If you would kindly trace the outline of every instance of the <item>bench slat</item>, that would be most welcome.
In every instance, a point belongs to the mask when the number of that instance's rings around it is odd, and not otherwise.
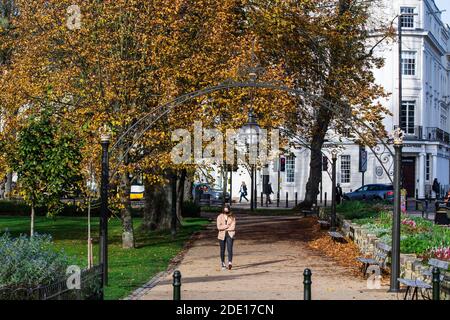
[[[441,269],[448,270],[449,264],[449,262],[444,261],[436,259],[433,258],[428,261],[428,263],[430,266],[437,267]]]
[[[416,287],[426,289],[431,289],[432,287],[432,286],[420,280],[413,280],[401,278],[397,279],[400,283],[405,285],[409,287]]]
[[[330,236],[334,238],[340,238],[338,239],[343,238],[344,238],[343,235],[338,232],[328,232]]]
[[[378,242],[377,244],[377,248],[381,249],[382,250],[387,252],[391,252],[391,248],[392,250],[391,246],[388,245],[382,242]]]
[[[362,263],[369,264],[376,264],[378,263],[375,259],[369,258],[359,257],[356,259]]]

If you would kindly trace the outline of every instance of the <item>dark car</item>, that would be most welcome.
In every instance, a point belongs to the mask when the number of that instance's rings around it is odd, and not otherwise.
[[[214,188],[209,185],[210,184],[205,183],[201,183],[199,184],[195,184],[193,190],[193,195],[194,199],[200,199],[201,197],[208,196],[208,194],[212,202],[221,201],[222,201],[223,197],[223,190],[219,189],[218,187]],[[225,196],[225,201],[229,203],[230,197],[230,193],[226,191]]]
[[[344,200],[386,200],[393,201],[394,194],[394,190],[393,185],[385,184],[369,184],[362,187],[358,189],[353,192],[347,193],[343,196]]]

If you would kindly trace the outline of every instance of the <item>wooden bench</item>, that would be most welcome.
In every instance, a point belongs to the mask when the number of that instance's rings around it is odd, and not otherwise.
[[[341,233],[333,231],[332,231],[328,232],[328,233],[333,240],[339,242],[345,242],[345,238],[344,237]]]
[[[306,217],[309,215],[312,215],[313,213],[313,211],[311,210],[302,210],[302,212],[305,218]]]
[[[383,243],[379,242],[376,246],[375,251],[373,258],[359,257],[356,259],[362,264],[361,268],[363,275],[366,275],[367,271],[368,270],[370,266],[377,266],[381,268],[379,269],[384,269],[386,268],[387,260],[391,252],[391,247]]]
[[[425,290],[432,290],[431,280],[432,282],[432,272],[433,268],[437,267],[437,268],[441,269],[440,281],[442,282],[446,276],[443,273],[448,270],[449,266],[449,262],[436,259],[430,259],[428,262],[429,267],[428,270],[424,270],[422,273],[424,280],[416,279],[416,280],[401,278],[398,279],[399,283],[403,284],[406,288],[404,299],[405,301],[408,297],[408,293],[412,292],[411,299],[414,300],[414,299],[418,300],[419,293],[419,289],[421,289],[421,294],[423,298],[431,299],[422,292]]]
[[[314,204],[310,210],[304,209],[300,211],[303,213],[304,217],[307,217],[309,215],[317,215],[319,218],[319,211],[321,209],[317,206],[315,205]]]
[[[328,229],[331,225],[330,221],[326,220],[318,220],[318,224],[319,223],[321,229]]]

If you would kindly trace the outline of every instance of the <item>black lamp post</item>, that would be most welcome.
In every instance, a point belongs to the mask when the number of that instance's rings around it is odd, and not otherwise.
[[[331,155],[332,153],[332,199],[331,226],[331,231],[335,232],[337,228],[336,213],[336,168],[337,156],[337,152],[336,150],[332,150]]]
[[[255,206],[256,192],[256,169],[255,171],[257,157],[258,153],[258,148],[260,128],[257,122],[256,117],[253,112],[252,107],[248,113],[248,120],[246,124],[241,128],[241,133],[248,143],[249,155],[250,170],[251,182],[250,199],[251,207],[251,211],[254,211]]]
[[[111,136],[107,127],[105,125],[101,133],[102,157],[101,185],[101,196],[100,219],[100,242],[99,251],[100,263],[102,267],[102,283],[104,288],[108,283],[108,196],[109,174],[109,157],[108,150]]]
[[[399,284],[398,279],[400,275],[400,251],[401,221],[401,176],[402,154],[403,141],[404,133],[399,127],[393,132],[395,154],[394,165],[394,206],[392,228],[392,258],[391,267],[390,292],[399,292]]]

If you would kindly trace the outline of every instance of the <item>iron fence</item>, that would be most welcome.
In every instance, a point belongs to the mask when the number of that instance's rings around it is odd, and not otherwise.
[[[427,136],[428,140],[434,141],[438,141],[442,142],[446,144],[450,144],[450,134],[447,132],[439,128],[433,127],[428,127],[427,130]]]
[[[0,288],[0,300],[98,300],[103,299],[102,280],[102,269],[101,265],[97,265],[89,269],[82,270],[80,276],[80,289],[69,289],[67,285],[67,278],[65,277],[49,285],[41,286],[34,288],[12,287],[14,288]]]

